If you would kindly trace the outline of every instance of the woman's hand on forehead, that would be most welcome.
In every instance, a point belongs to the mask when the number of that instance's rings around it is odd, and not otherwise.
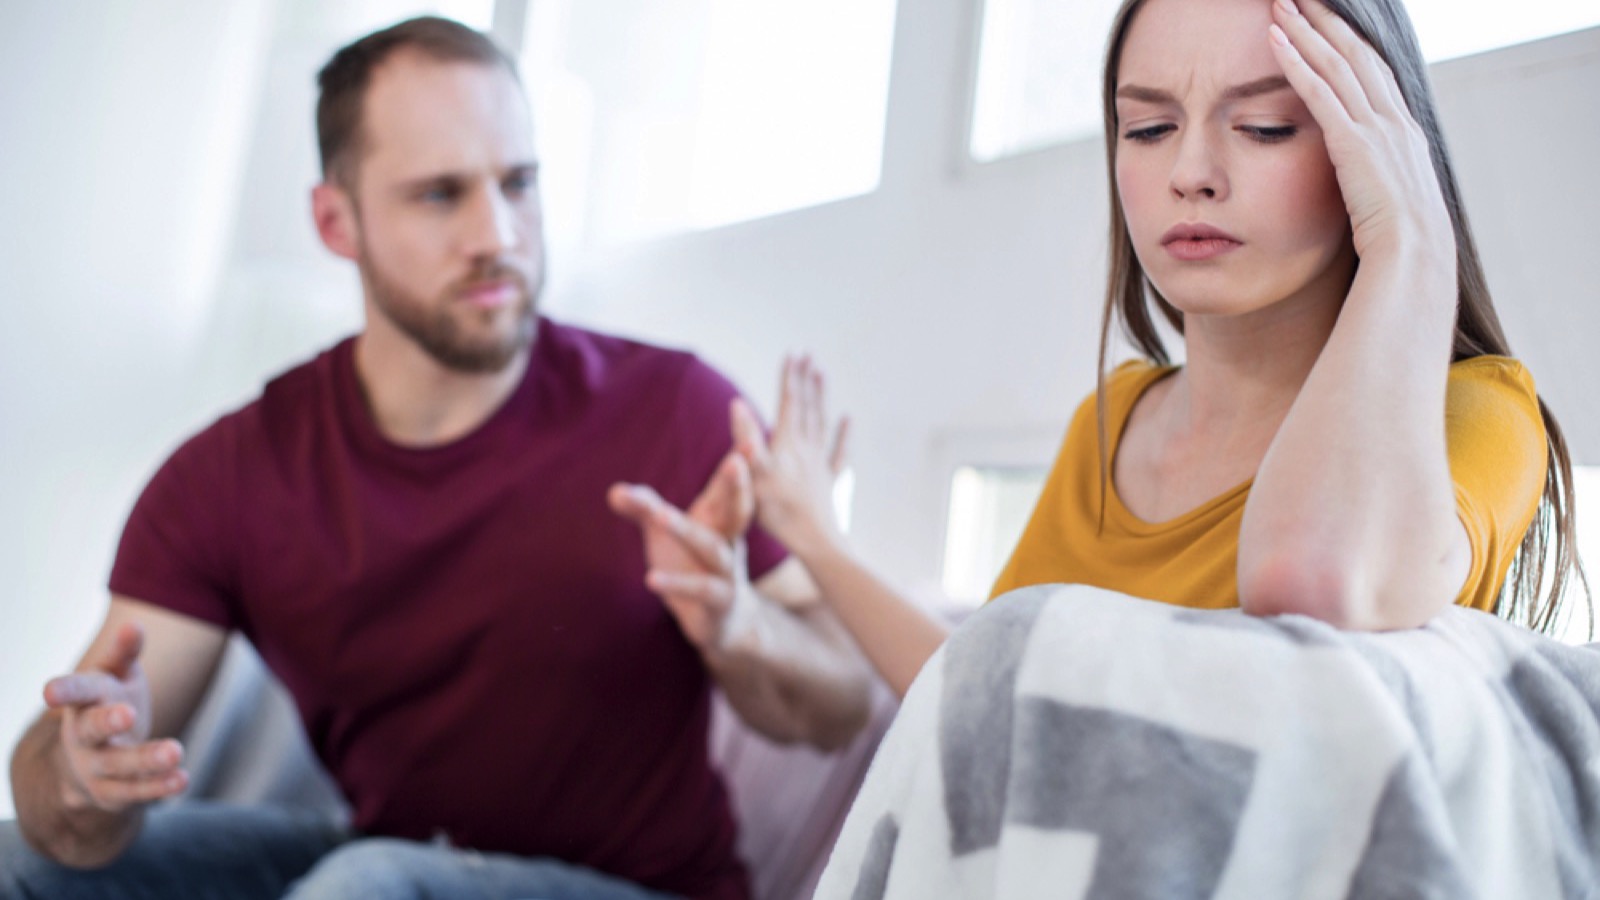
[[[1430,247],[1444,258],[1454,261],[1454,236],[1424,132],[1407,108],[1393,72],[1373,48],[1319,0],[1305,0],[1303,14],[1293,0],[1274,0],[1269,42],[1290,83],[1321,127],[1350,217],[1356,252],[1364,261],[1382,253],[1411,253]]]

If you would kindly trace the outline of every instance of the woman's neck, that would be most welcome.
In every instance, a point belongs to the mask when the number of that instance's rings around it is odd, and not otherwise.
[[[1169,397],[1169,424],[1191,434],[1217,436],[1246,433],[1265,427],[1275,432],[1314,366],[1338,318],[1343,297],[1325,298],[1291,298],[1259,311],[1239,316],[1187,316],[1185,323],[1186,364]]]

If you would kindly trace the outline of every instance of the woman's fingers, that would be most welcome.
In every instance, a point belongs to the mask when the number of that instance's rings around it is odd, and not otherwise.
[[[1326,133],[1361,119],[1370,118],[1372,107],[1349,63],[1288,0],[1276,0],[1273,7],[1274,24],[1269,27],[1269,35],[1277,57],[1292,87],[1306,104]]]
[[[735,446],[745,458],[754,476],[759,477],[765,474],[771,466],[771,458],[770,447],[753,410],[741,399],[735,399],[730,406],[731,429]]]
[[[797,358],[786,355],[783,362],[780,383],[780,394],[777,414],[773,427],[773,439],[777,440],[781,436],[787,436],[800,427],[803,400],[800,362]]]
[[[1392,70],[1373,47],[1369,44],[1346,22],[1320,0],[1306,0],[1301,9],[1304,16],[1344,58],[1358,79],[1373,110],[1383,116],[1398,117],[1409,113]]]
[[[843,472],[846,465],[849,433],[851,421],[848,416],[841,418],[836,429],[832,449],[829,455],[829,467],[832,474],[836,477]]]
[[[1274,5],[1274,18],[1295,50],[1314,72],[1328,84],[1351,120],[1365,123],[1376,117],[1398,120],[1410,119],[1410,115],[1393,72],[1375,49],[1320,0],[1304,0],[1304,7],[1297,7],[1294,0],[1278,0]]]

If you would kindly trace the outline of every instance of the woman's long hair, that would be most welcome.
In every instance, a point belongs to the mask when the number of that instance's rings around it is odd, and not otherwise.
[[[1321,0],[1379,53],[1393,71],[1406,105],[1426,136],[1432,161],[1451,220],[1457,251],[1458,306],[1452,346],[1452,362],[1487,354],[1512,355],[1494,308],[1445,144],[1422,53],[1409,20],[1398,0]],[[1125,0],[1115,17],[1108,42],[1103,74],[1103,109],[1110,203],[1109,276],[1099,346],[1097,398],[1101,471],[1102,515],[1110,470],[1105,412],[1106,367],[1114,319],[1132,344],[1156,364],[1167,365],[1171,360],[1151,312],[1152,305],[1172,328],[1183,334],[1183,314],[1163,298],[1146,276],[1135,253],[1122,208],[1115,173],[1118,129],[1115,104],[1116,80],[1126,33],[1144,0]],[[1547,439],[1547,476],[1539,507],[1516,556],[1494,612],[1503,617],[1549,634],[1556,627],[1562,598],[1574,577],[1590,600],[1587,579],[1575,554],[1574,501],[1570,460],[1563,433],[1542,399],[1538,401]]]

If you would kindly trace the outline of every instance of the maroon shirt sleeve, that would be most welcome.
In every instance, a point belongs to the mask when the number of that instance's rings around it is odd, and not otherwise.
[[[685,374],[678,403],[680,436],[692,449],[692,458],[704,461],[705,479],[709,478],[732,447],[730,402],[741,395],[731,382],[710,366],[695,358]],[[789,556],[786,548],[758,525],[753,525],[746,537],[748,574],[751,581],[758,581]]]
[[[137,501],[124,528],[108,584],[113,593],[166,608],[228,629],[236,626],[233,600],[236,595],[236,520],[229,506],[235,494],[227,454],[230,419],[226,417],[184,443],[159,469]]]

